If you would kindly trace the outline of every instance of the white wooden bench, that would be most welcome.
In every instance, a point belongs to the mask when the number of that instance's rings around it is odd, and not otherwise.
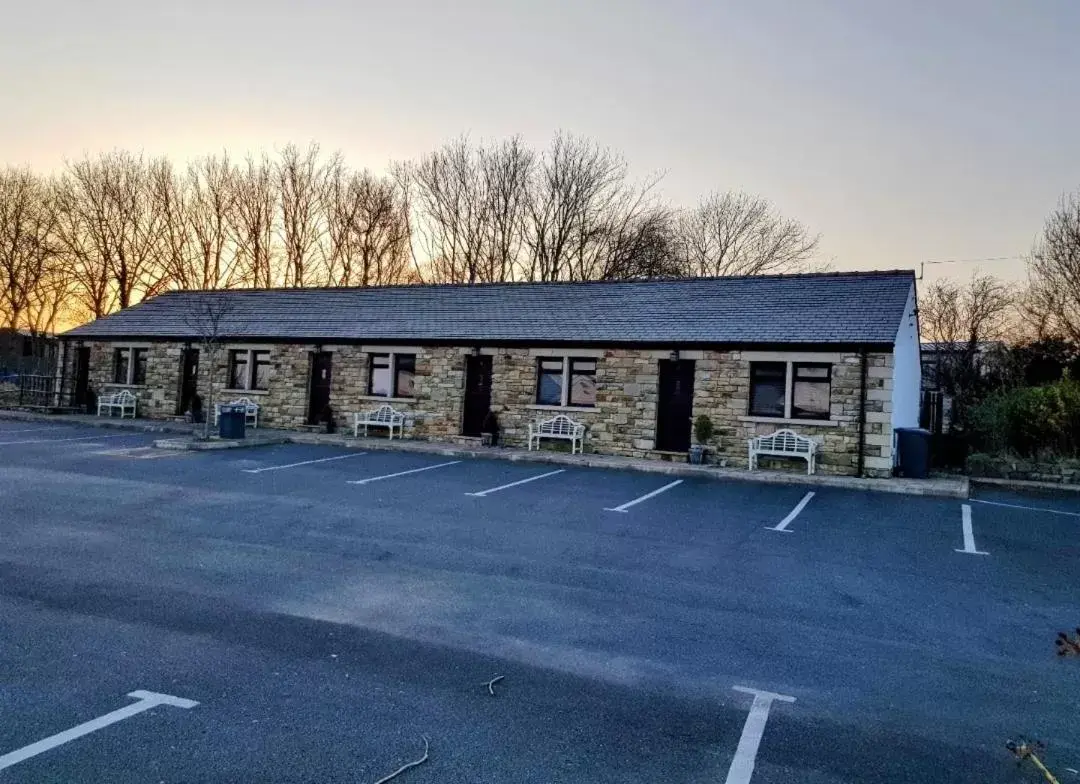
[[[754,470],[757,466],[757,459],[760,455],[798,458],[807,460],[807,475],[815,473],[816,461],[817,443],[811,439],[800,435],[789,429],[781,429],[769,435],[758,436],[748,440],[749,448],[749,470]]]
[[[565,415],[561,414],[549,419],[537,421],[529,424],[528,439],[528,448],[530,452],[535,448],[539,450],[540,440],[544,438],[551,439],[569,440],[571,443],[572,453],[583,452],[583,443],[585,432],[585,425],[575,421]]]
[[[258,428],[259,405],[248,398],[244,397],[225,403],[217,403],[215,406],[214,425],[216,428],[223,406],[243,405],[245,408],[245,425],[254,428]]]
[[[403,439],[403,433],[405,418],[405,414],[396,410],[387,403],[376,409],[369,411],[354,413],[354,437],[358,437],[360,428],[363,427],[365,436],[367,436],[369,427],[385,427],[389,429],[389,437],[392,441],[396,427],[399,437]]]
[[[130,390],[124,390],[110,395],[100,395],[97,402],[97,415],[102,416],[104,411],[111,416],[113,411],[119,411],[122,419],[129,411],[132,418],[136,418],[137,408],[137,398]]]

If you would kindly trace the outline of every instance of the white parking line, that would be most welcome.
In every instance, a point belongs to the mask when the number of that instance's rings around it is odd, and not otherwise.
[[[816,494],[812,491],[807,493],[785,518],[775,527],[765,527],[769,530],[780,532],[790,532],[787,527],[799,514]]]
[[[989,555],[989,553],[984,551],[978,551],[975,546],[970,505],[962,504],[962,524],[964,543],[964,548],[954,550],[957,552],[962,553],[984,555]]]
[[[357,452],[350,454],[330,457],[298,462],[290,464],[253,469],[241,469],[246,473],[256,474],[268,471],[273,471],[287,469],[305,465],[334,461],[366,455],[366,452]]]
[[[94,441],[112,438],[134,437],[144,434],[138,433],[127,433],[129,434],[107,435],[99,435],[83,437],[60,439],[43,439],[0,442],[0,446],[27,444],[38,444],[61,443],[84,441]]]
[[[795,701],[795,697],[734,685],[733,690],[753,695],[754,699],[745,723],[736,751],[725,780],[725,784],[749,784],[754,770],[757,755],[772,703],[778,701],[791,703]]]
[[[1043,512],[1067,516],[1080,517],[1080,513],[1072,512],[1041,507],[1036,507],[1020,505],[976,499],[968,499],[973,503],[979,503],[987,505],[1031,511]]]
[[[605,508],[605,511],[620,512],[626,512],[629,508],[664,492],[682,483],[683,480],[676,480],[638,498],[613,508]]]
[[[479,497],[483,497],[502,490],[525,484],[565,472],[565,469],[559,469],[503,485],[475,493],[469,492],[464,494],[468,496]]]
[[[347,483],[361,485],[385,479],[437,469],[460,463],[460,459],[444,463],[393,473],[391,474],[372,477],[360,480],[349,480]]]
[[[52,426],[50,427],[36,428],[12,430],[0,429],[0,435],[13,434],[32,432],[55,431],[61,431],[70,432],[70,428]]]
[[[199,705],[197,701],[141,690],[137,690],[126,695],[139,701],[103,715],[65,731],[48,737],[0,757],[0,770],[4,769],[115,723],[162,705],[167,705],[180,708],[189,709]]]

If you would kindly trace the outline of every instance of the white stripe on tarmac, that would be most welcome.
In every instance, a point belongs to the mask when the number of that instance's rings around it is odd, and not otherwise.
[[[1072,512],[1040,507],[1035,507],[976,499],[968,499],[973,503],[978,503],[995,506],[1022,510],[1042,512],[1067,516],[1080,517],[1080,513]]]
[[[346,459],[366,455],[366,452],[356,452],[356,453],[311,460],[298,462],[290,464],[253,469],[243,469],[243,472],[248,473],[256,474],[268,471],[282,470],[307,465]]]
[[[350,484],[361,485],[381,480],[432,470],[457,464],[463,462],[459,460],[433,465],[410,470],[358,480],[351,480],[347,482]]]
[[[475,493],[469,492],[464,494],[468,496],[483,497],[502,490],[525,484],[565,472],[565,469],[559,469],[503,485]]]
[[[61,431],[70,432],[70,428],[51,426],[52,427],[35,428],[14,430],[0,429],[0,434],[14,434],[32,432],[55,431]]]
[[[137,689],[126,696],[139,700],[134,703],[9,753],[0,757],[0,771],[52,749],[113,724],[159,706],[164,705],[187,709],[193,708],[199,704],[195,701]]]
[[[670,489],[682,483],[683,480],[676,480],[638,498],[613,508],[605,508],[605,511],[620,512],[625,512],[630,508]]]
[[[142,433],[127,433],[129,434],[109,435],[99,435],[83,437],[60,439],[48,439],[24,440],[0,442],[0,446],[27,444],[39,444],[62,443],[84,441],[95,441],[112,438],[116,438],[133,437],[143,435]]]
[[[967,504],[962,504],[962,524],[964,544],[964,548],[954,550],[957,552],[970,554],[987,555],[990,553],[983,551],[977,551],[974,539],[971,511],[971,507]]]
[[[778,701],[791,703],[795,701],[795,697],[734,685],[733,690],[753,695],[754,699],[745,723],[736,751],[725,780],[725,784],[749,784],[754,770],[757,755],[772,703]]]
[[[813,491],[807,493],[785,518],[775,527],[767,527],[767,530],[771,530],[781,532],[790,532],[787,527],[801,512],[815,495]]]

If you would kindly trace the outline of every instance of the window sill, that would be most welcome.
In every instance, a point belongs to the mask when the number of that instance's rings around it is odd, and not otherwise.
[[[800,425],[822,427],[839,427],[841,423],[835,420],[792,419],[779,417],[749,416],[743,416],[738,419],[742,422],[784,425]]]
[[[593,412],[598,411],[598,407],[594,406],[570,406],[532,404],[524,407],[529,410],[548,411]]]
[[[373,395],[361,395],[356,399],[367,401],[376,401],[390,403],[414,403],[417,401],[417,397],[392,397]]]
[[[128,384],[122,383],[110,382],[101,384],[102,387],[121,389],[139,390],[148,389],[148,385],[144,384]]]
[[[225,395],[254,396],[265,396],[269,394],[269,390],[256,390],[234,389],[226,389],[220,390],[220,394]]]

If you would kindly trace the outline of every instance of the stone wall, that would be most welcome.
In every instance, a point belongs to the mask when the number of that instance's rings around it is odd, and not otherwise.
[[[444,440],[460,438],[467,347],[385,347],[354,345],[277,344],[260,346],[224,345],[217,352],[214,375],[215,403],[246,396],[260,404],[260,423],[269,427],[296,428],[307,422],[311,354],[317,350],[332,351],[331,405],[339,429],[351,428],[352,413],[388,403],[407,414],[410,437]],[[504,445],[524,446],[529,422],[562,411],[587,424],[586,450],[637,457],[680,459],[655,450],[660,361],[669,357],[669,351],[630,349],[554,352],[531,348],[483,348],[493,358],[492,408],[498,416]],[[860,359],[858,353],[822,354],[818,359],[832,363],[829,423],[749,418],[750,362],[763,357],[759,351],[683,351],[680,358],[695,361],[693,417],[706,413],[714,422],[717,433],[710,447],[711,458],[736,468],[747,465],[746,439],[787,426],[820,442],[819,470],[826,473],[855,474],[859,451]],[[595,408],[564,408],[535,405],[538,356],[567,354],[597,359],[597,404]],[[890,475],[892,466],[891,402],[892,396],[892,354],[880,353],[868,356],[867,420],[862,448],[866,475]],[[147,385],[130,388],[139,397],[141,415],[158,418],[176,415],[183,344],[162,342],[149,344]],[[416,353],[415,397],[406,399],[367,396],[370,351],[385,352]],[[228,349],[244,347],[270,350],[271,378],[267,391],[227,390]],[[112,344],[96,342],[91,345],[91,387],[107,393],[118,388],[112,384]],[[202,351],[198,392],[207,400],[207,357]],[[75,350],[68,350],[67,385],[71,384]],[[803,463],[781,459],[775,464],[798,471]],[[797,361],[813,361],[814,356],[801,352]]]

